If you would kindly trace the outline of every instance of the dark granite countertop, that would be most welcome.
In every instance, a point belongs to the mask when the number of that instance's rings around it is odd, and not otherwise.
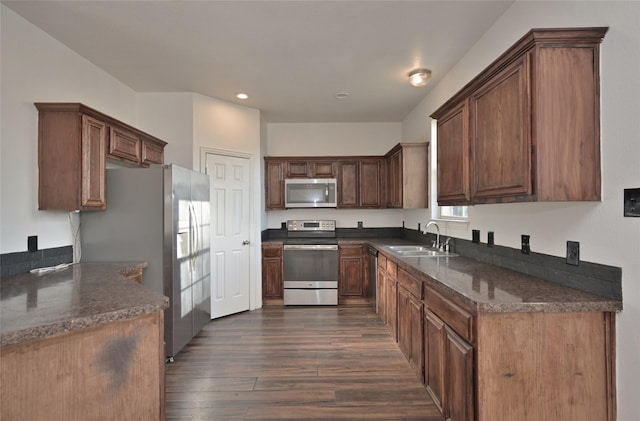
[[[168,298],[150,290],[124,276],[141,267],[146,267],[146,263],[80,263],[64,269],[39,275],[29,273],[4,279],[0,282],[0,330],[2,346],[42,338],[75,330],[160,311],[168,307]]]
[[[402,268],[425,284],[473,311],[479,312],[613,312],[622,310],[622,302],[560,285],[508,269],[495,266],[462,256],[440,257],[402,257],[387,247],[396,244],[411,244],[406,241],[385,239],[376,241],[368,240],[362,241],[371,245],[395,261],[401,269]]]

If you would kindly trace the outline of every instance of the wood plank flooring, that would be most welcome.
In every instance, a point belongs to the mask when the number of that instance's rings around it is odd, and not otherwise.
[[[176,356],[175,362],[166,366],[166,411],[168,420],[399,420],[444,421],[433,402],[375,312],[368,307],[269,307],[214,320]]]

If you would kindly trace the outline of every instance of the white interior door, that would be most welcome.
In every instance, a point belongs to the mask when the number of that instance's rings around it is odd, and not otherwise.
[[[250,159],[206,152],[206,173],[211,176],[210,193],[211,209],[211,315],[212,319],[247,310],[250,306],[250,261],[249,256],[250,210],[249,206],[250,190]]]

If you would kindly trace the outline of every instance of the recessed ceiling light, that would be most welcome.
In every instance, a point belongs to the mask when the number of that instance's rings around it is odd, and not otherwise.
[[[236,98],[244,100],[244,99],[248,99],[248,95],[245,93],[237,93],[236,96]]]
[[[350,94],[346,92],[335,93],[335,98],[340,99],[344,99],[350,96]]]

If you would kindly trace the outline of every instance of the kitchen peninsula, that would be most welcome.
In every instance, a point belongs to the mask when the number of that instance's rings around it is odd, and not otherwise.
[[[168,298],[145,288],[135,281],[146,263],[84,263],[39,275],[29,273],[2,280],[1,289],[1,346],[0,350],[2,397],[0,404],[0,419],[164,419],[164,387],[163,310],[168,307]]]

